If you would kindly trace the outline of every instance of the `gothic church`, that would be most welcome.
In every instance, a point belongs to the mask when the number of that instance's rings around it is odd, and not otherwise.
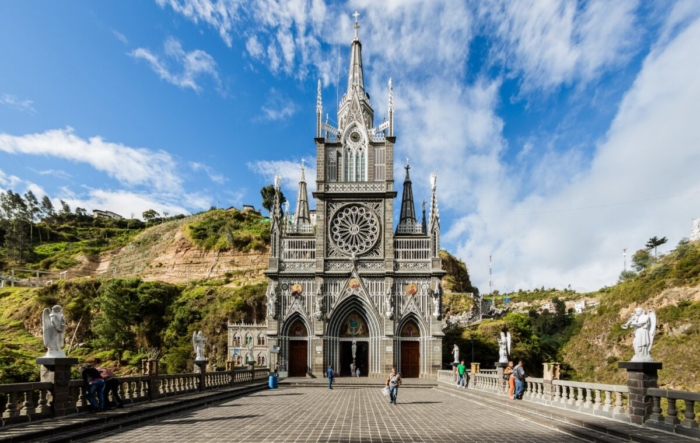
[[[394,187],[394,113],[392,83],[389,79],[388,118],[376,127],[370,96],[365,89],[359,28],[356,17],[354,38],[351,47],[347,89],[339,104],[337,128],[323,122],[320,80],[318,88],[315,141],[317,157],[316,190],[312,195],[316,202],[315,218],[309,209],[307,185],[303,165],[294,214],[283,214],[279,199],[280,177],[275,178],[276,193],[271,226],[271,255],[266,275],[268,279],[267,302],[268,308],[267,335],[272,367],[277,364],[291,376],[323,377],[329,364],[342,376],[349,375],[351,368],[362,376],[382,377],[395,367],[406,377],[436,378],[442,359],[442,291],[440,283],[443,274],[439,254],[440,228],[436,191],[436,175],[431,175],[432,193],[428,217],[423,203],[421,220],[416,213],[408,164],[403,187],[399,226],[393,227],[393,206],[397,193]]]

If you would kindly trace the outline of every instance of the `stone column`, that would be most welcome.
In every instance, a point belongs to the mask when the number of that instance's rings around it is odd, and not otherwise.
[[[64,358],[42,357],[36,359],[36,363],[41,365],[40,372],[41,382],[49,382],[53,383],[53,387],[51,391],[51,410],[54,417],[66,416],[70,411],[74,411],[75,405],[71,402],[70,397],[69,383],[71,379],[71,367],[79,362],[77,358]]]
[[[160,381],[158,377],[158,360],[144,359],[142,361],[142,369],[143,375],[147,375],[149,377],[148,382],[148,390],[149,400],[154,400],[160,397]]]
[[[504,373],[504,369],[508,366],[508,362],[502,363],[504,362],[497,362],[495,363],[497,371],[498,381],[497,387],[498,385],[499,387],[498,393],[502,393],[507,394],[509,388],[507,382],[503,379]]]
[[[202,391],[206,389],[206,376],[208,360],[195,360],[194,363],[195,367],[194,368],[194,372],[199,374],[199,391]]]
[[[658,376],[658,370],[662,369],[662,363],[658,362],[618,362],[619,369],[627,369],[627,384],[629,391],[629,398],[628,405],[631,423],[642,425],[649,418],[652,413],[653,402],[651,397],[647,395],[647,390],[651,388],[657,388]]]
[[[479,373],[480,371],[480,363],[478,362],[471,362],[471,369],[470,374],[469,387],[473,389],[474,388],[476,387],[476,379],[475,374]]]

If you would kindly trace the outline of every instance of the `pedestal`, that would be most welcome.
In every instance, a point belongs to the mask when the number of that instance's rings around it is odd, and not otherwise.
[[[51,406],[53,417],[65,416],[74,406],[70,399],[69,383],[71,379],[71,367],[79,362],[77,358],[64,358],[42,357],[36,359],[36,363],[41,365],[40,372],[41,382],[48,382],[53,383],[53,388],[51,392]]]
[[[195,373],[199,374],[199,391],[203,391],[206,386],[206,379],[205,379],[208,360],[195,360],[194,363],[194,369],[193,367]]]
[[[658,370],[662,369],[662,362],[618,362],[618,368],[627,370],[627,384],[629,391],[629,398],[628,405],[631,423],[642,425],[649,418],[652,413],[653,402],[651,397],[647,395],[647,389],[658,388]]]

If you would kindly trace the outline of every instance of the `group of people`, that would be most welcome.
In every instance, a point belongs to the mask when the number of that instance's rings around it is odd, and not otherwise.
[[[392,368],[391,372],[388,376],[385,383],[386,388],[389,390],[389,394],[390,404],[396,405],[397,396],[399,387],[402,383],[401,375],[397,372],[396,368]],[[335,377],[335,373],[332,365],[328,365],[327,373],[328,383],[329,389],[333,389],[332,385]]]
[[[85,391],[87,399],[91,406],[91,412],[100,412],[111,407],[107,397],[110,392],[117,408],[121,408],[124,406],[119,394],[119,381],[115,374],[110,369],[83,364],[79,367],[85,386]]]
[[[522,360],[519,360],[517,365],[515,367],[513,361],[509,361],[507,366],[504,370],[504,376],[507,380],[509,385],[509,399],[514,400],[521,400],[525,387],[525,379],[526,377]]]

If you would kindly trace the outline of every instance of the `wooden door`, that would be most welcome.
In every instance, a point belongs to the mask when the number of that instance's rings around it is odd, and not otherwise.
[[[305,340],[289,340],[289,377],[305,377],[307,373],[308,342]]]
[[[401,341],[401,363],[400,370],[402,378],[418,378],[420,374],[420,343],[417,341]]]

